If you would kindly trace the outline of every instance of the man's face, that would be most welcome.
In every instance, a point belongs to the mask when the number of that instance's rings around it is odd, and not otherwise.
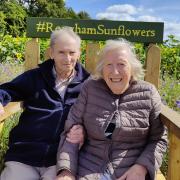
[[[56,70],[59,75],[64,74],[71,74],[74,68],[76,63],[80,56],[80,52],[79,47],[76,41],[71,37],[65,37],[67,38],[57,39],[54,45],[51,49],[51,58],[54,59],[55,63]]]
[[[123,50],[116,49],[115,50],[107,52],[104,56],[103,74],[103,77],[106,83],[111,90],[114,94],[121,94],[129,87],[129,83],[131,76],[131,68],[130,64],[128,60],[129,56],[127,51],[122,49]]]

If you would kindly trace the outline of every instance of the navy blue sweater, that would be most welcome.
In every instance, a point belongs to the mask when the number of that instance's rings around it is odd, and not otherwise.
[[[24,163],[32,166],[43,167],[43,166],[47,167],[56,164],[56,155],[61,132],[63,131],[65,121],[70,108],[75,101],[78,96],[83,82],[87,79],[89,75],[81,65],[77,63],[75,68],[76,68],[77,73],[75,77],[72,82],[68,85],[65,96],[63,101],[55,88],[55,81],[56,77],[53,70],[54,62],[53,60],[48,60],[41,64],[35,69],[27,71],[10,82],[0,85],[0,102],[4,105],[12,101],[23,101],[23,106],[24,110],[20,117],[19,124],[11,131],[10,135],[9,144],[9,148],[7,152],[5,157],[5,161],[16,161]]]

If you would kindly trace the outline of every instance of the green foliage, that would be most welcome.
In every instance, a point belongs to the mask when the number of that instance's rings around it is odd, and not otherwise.
[[[25,53],[24,55],[25,43],[26,43],[28,39],[24,37],[21,37],[13,38],[12,35],[7,35],[3,36],[1,33],[0,38],[0,63],[4,62],[9,63],[16,63],[20,64],[24,61]]]
[[[143,65],[145,64],[146,58],[146,52],[143,44],[139,43],[136,43],[135,46],[135,51],[139,60],[140,60]]]
[[[15,0],[10,0],[12,1],[1,1],[0,4],[0,17],[2,17],[2,28],[3,28],[2,32],[6,34],[11,34],[13,36],[21,36],[22,34],[25,30],[25,18],[27,17],[26,12],[22,6],[18,4]]]
[[[72,19],[70,18],[75,19],[79,19],[78,15],[76,14],[72,8],[68,8],[66,14],[66,18],[69,18]]]
[[[9,134],[10,130],[17,125],[20,113],[20,112],[17,113],[11,116],[7,119],[6,120],[4,123],[2,131],[0,135],[0,173],[4,165],[4,158],[3,158],[8,148]]]
[[[160,45],[161,51],[161,72],[164,76],[166,74],[179,80],[180,80],[180,41],[176,40],[174,36],[172,35],[170,35],[168,40],[165,41],[164,44]]]
[[[35,0],[37,1],[30,0],[32,1],[27,0],[25,2],[24,0],[22,4],[27,8],[27,10],[28,16],[33,17],[57,17],[61,18],[65,17],[66,13],[66,11],[65,4],[63,0],[56,0],[52,1],[44,0]]]
[[[180,81],[174,78],[170,77],[166,75],[161,78],[160,90],[160,94],[162,98],[162,100],[165,105],[167,105],[176,111],[180,113],[180,107],[178,107],[177,101],[179,101],[180,99]]]
[[[84,11],[81,11],[77,14],[80,19],[91,19],[88,13]]]
[[[3,11],[0,11],[0,33],[4,33],[3,34],[5,33],[6,25],[7,24],[5,20],[5,16],[6,17]]]
[[[41,38],[39,41],[40,47],[40,61],[42,62],[47,59],[44,58],[44,57],[46,49],[49,47],[49,42],[50,40],[45,38]]]
[[[67,18],[80,19],[84,19],[82,18],[88,19],[90,18],[89,14],[84,11],[80,12],[79,14],[75,13],[73,9],[65,7],[65,1],[63,0],[55,0],[53,1],[43,0],[0,0],[0,33],[6,34],[10,34],[15,37],[19,36],[23,36],[26,30],[26,18],[29,17],[46,17]]]

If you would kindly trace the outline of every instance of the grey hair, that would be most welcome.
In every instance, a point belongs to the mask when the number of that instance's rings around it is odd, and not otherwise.
[[[137,59],[134,47],[130,42],[123,38],[118,38],[120,39],[112,40],[107,40],[104,47],[103,48],[98,55],[97,59],[97,63],[95,71],[93,78],[96,79],[102,79],[103,77],[102,70],[103,72],[103,66],[105,59],[106,53],[113,50],[117,50],[126,49],[129,53],[130,57],[128,60],[131,66],[132,74],[132,78],[135,80],[142,79],[144,76],[144,70],[140,61]]]
[[[66,26],[64,27],[63,27],[59,29],[54,30],[51,34],[50,39],[50,47],[52,48],[56,42],[56,39],[61,38],[68,37],[66,36],[71,37],[77,42],[77,44],[79,49],[80,49],[81,43],[81,38],[74,32],[72,27]]]

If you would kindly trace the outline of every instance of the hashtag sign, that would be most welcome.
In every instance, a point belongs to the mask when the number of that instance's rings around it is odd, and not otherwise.
[[[37,32],[42,32],[46,30],[46,24],[47,23],[43,22],[40,21],[37,25],[36,23],[36,28]]]

